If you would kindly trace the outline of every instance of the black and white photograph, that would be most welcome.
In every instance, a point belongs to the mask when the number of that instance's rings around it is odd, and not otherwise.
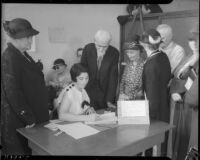
[[[169,3],[163,4],[140,4],[104,3],[97,4],[87,3],[2,3],[1,30],[1,103],[0,116],[1,120],[0,137],[0,157],[25,156],[29,157],[40,156],[69,156],[109,158],[155,158],[160,157],[172,160],[198,160],[199,156],[198,147],[198,116],[199,104],[198,100],[199,60],[199,0],[174,0]]]

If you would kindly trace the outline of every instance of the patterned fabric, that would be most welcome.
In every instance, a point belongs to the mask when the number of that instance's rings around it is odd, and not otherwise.
[[[129,62],[125,68],[120,85],[120,94],[124,94],[128,96],[130,101],[136,99],[136,96],[138,92],[142,90],[142,74],[143,70],[144,62],[137,62],[137,64],[132,63],[134,62]]]

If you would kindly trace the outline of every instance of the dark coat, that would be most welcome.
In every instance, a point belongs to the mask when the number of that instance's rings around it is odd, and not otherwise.
[[[47,97],[47,92],[44,80],[44,76],[41,70],[32,58],[31,61],[33,62],[28,61],[22,54],[19,50],[14,47],[10,42],[7,47],[2,56],[2,65],[1,96],[2,100],[1,105],[1,123],[2,139],[3,151],[8,154],[27,154],[27,141],[21,136],[16,132],[16,129],[21,128],[34,123],[39,123],[44,122],[49,120],[48,108]]]
[[[111,46],[109,46],[103,58],[100,69],[99,74],[100,79],[99,80],[100,84],[100,88],[103,90],[105,97],[105,101],[108,102],[114,103],[115,101],[116,95],[116,91],[118,80],[118,69],[119,53],[117,49]],[[98,69],[97,66],[97,51],[94,43],[89,43],[91,44],[88,44],[84,47],[82,56],[81,61],[81,62],[84,66],[88,68],[89,72],[89,81],[86,87],[86,91],[92,89],[92,86],[95,80]],[[90,97],[92,96],[88,93]]]
[[[158,51],[159,53],[154,55],[154,56],[148,58],[144,66],[143,75],[143,83],[147,98],[149,101],[149,108],[150,116],[151,118],[167,122],[169,122],[169,109],[170,111],[169,102],[169,98],[168,85],[171,75],[171,69],[169,60],[166,54],[162,52]]]

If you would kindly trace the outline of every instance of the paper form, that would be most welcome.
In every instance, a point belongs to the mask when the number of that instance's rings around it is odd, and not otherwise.
[[[64,122],[58,119],[53,119],[55,120],[50,120],[51,123],[55,123]]]
[[[114,112],[110,112],[112,113],[108,113],[100,114],[100,120],[99,120],[92,122],[85,122],[85,124],[112,124],[117,122],[117,117],[116,117]]]
[[[43,126],[53,131],[57,131],[58,129],[58,128],[57,124],[53,123],[49,123],[49,124]]]
[[[185,87],[188,91],[189,90],[193,83],[193,81],[189,76],[185,85]]]
[[[77,139],[78,139],[89,136],[93,135],[99,132],[99,130],[93,128],[80,122],[76,122],[78,123],[74,123],[62,125],[58,125],[58,128],[62,131],[74,138]]]
[[[134,116],[132,117],[139,116],[146,116],[146,102],[143,100],[139,101],[141,100],[138,100],[134,101],[121,101],[119,102],[121,106],[124,106],[122,107],[121,108],[121,116],[123,117],[127,117]]]

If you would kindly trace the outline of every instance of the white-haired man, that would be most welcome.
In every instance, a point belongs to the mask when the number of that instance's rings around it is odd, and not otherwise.
[[[81,61],[82,64],[88,69],[89,73],[89,81],[87,87],[86,85],[86,90],[91,100],[91,104],[95,109],[96,110],[109,107],[113,107],[114,102],[115,104],[116,96],[116,91],[118,79],[118,70],[119,52],[117,49],[110,45],[111,39],[112,39],[111,35],[108,31],[102,30],[98,30],[95,35],[94,38],[94,43],[90,43],[85,46],[83,50]]]
[[[183,47],[173,41],[173,32],[171,26],[170,26],[166,24],[159,24],[156,29],[160,34],[163,42],[160,46],[160,49],[165,53],[166,53],[169,59],[171,67],[171,70],[172,74],[177,66],[183,58],[185,54]]]

